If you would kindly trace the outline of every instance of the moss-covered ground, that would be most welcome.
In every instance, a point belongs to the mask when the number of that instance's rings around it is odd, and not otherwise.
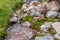
[[[4,36],[5,37],[7,33],[6,34],[6,29],[9,23],[9,18],[10,18],[12,13],[14,12],[12,11],[18,8],[21,8],[22,4],[24,3],[23,0],[0,0],[0,40],[4,40]],[[18,4],[18,5],[17,6],[17,4]]]

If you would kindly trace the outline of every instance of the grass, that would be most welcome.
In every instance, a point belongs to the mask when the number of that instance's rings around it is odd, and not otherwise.
[[[6,29],[9,23],[9,20],[13,11],[13,9],[20,8],[21,8],[22,4],[23,4],[23,0],[0,0],[0,40],[3,40],[7,33],[6,34]],[[18,5],[17,6],[17,4],[18,4]]]

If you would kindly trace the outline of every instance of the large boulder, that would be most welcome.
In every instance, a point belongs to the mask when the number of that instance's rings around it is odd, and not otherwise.
[[[54,40],[52,36],[44,36],[42,37],[36,37],[35,40]]]
[[[58,12],[52,11],[48,11],[46,15],[46,17],[51,18],[55,18],[58,14]]]
[[[60,34],[60,22],[54,22],[53,24],[52,22],[52,27],[55,29],[58,34]]]
[[[4,40],[29,40],[34,36],[33,31],[32,29],[24,27],[19,24],[16,24],[11,27],[14,27],[8,30],[8,35],[6,39]]]

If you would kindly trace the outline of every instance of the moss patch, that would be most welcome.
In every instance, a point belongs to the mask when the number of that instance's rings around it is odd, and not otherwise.
[[[21,7],[22,3],[23,5],[23,0],[0,0],[0,40],[2,40],[3,36],[4,38],[5,36],[7,33],[6,34],[6,29],[9,23],[9,18],[10,18],[13,11],[13,7],[15,10],[17,7]],[[17,4],[18,4],[18,5],[17,6]]]

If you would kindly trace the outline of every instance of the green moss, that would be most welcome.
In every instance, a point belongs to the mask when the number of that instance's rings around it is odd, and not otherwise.
[[[55,19],[51,18],[47,18],[46,21],[49,22],[55,22]]]
[[[48,34],[38,34],[35,36],[40,37],[47,35]]]
[[[35,22],[30,23],[32,24],[32,28],[38,30],[40,30],[40,25],[41,25],[45,22],[43,20],[39,21],[41,20],[38,20]]]
[[[1,36],[0,39],[0,40],[4,40]]]
[[[22,19],[25,21],[33,22],[32,21],[33,19],[34,18],[29,15],[24,18]]]
[[[5,36],[7,33],[6,34],[6,29],[9,23],[9,20],[13,11],[13,8],[16,9],[16,7],[21,7],[22,3],[23,5],[23,0],[0,0],[0,40],[2,40],[3,36],[4,38]],[[17,4],[18,4],[18,5],[17,6]]]
[[[54,36],[56,33],[55,29],[52,27],[48,30],[51,35]]]

